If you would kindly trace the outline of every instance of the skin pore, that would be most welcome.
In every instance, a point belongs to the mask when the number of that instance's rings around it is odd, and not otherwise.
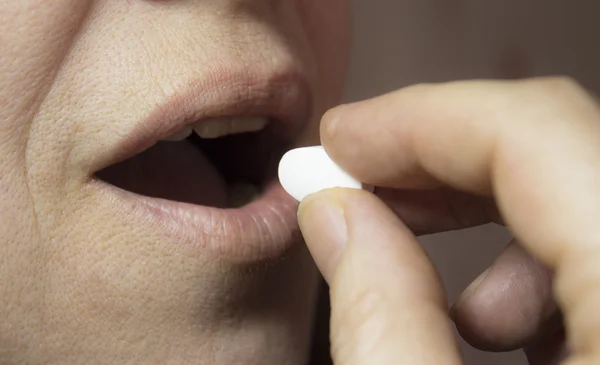
[[[268,255],[234,256],[235,248],[225,235],[204,235],[196,248],[179,244],[175,235],[155,229],[151,221],[142,221],[115,198],[93,186],[99,155],[115,146],[159,106],[192,84],[225,75],[231,70],[265,75],[266,81],[290,71],[307,86],[310,102],[310,119],[295,144],[316,143],[319,119],[326,109],[339,102],[348,51],[348,8],[345,0],[226,1],[82,0],[5,0],[0,2],[0,147],[0,238],[0,360],[1,364],[96,364],[135,363],[256,364],[300,364],[305,362],[317,280],[316,270],[300,242],[298,230],[279,238],[281,250],[270,250]],[[253,85],[222,86],[229,101]],[[206,247],[231,245],[220,251]],[[256,234],[253,244],[260,245],[262,237]]]

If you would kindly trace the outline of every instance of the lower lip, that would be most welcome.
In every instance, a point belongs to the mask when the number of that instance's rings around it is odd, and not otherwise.
[[[296,214],[298,203],[284,191],[279,182],[271,182],[258,199],[241,208],[233,209],[215,208],[144,196],[127,191],[99,180],[94,180],[94,184],[101,184],[100,189],[117,198],[117,204],[124,214],[134,215],[135,218],[153,226],[152,230],[170,237],[203,254],[212,255],[231,263],[244,264],[281,257],[294,245],[301,242],[301,235],[298,228]]]

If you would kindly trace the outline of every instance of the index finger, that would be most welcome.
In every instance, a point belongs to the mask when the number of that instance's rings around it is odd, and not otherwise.
[[[345,169],[363,182],[380,186],[414,188],[440,183],[471,192],[494,195],[504,219],[527,249],[557,271],[558,298],[567,313],[567,323],[574,334],[573,341],[576,349],[592,352],[600,346],[600,319],[589,309],[600,305],[600,270],[596,268],[600,258],[600,229],[596,221],[600,214],[600,111],[593,98],[571,80],[559,78],[550,78],[513,82],[476,81],[410,87],[382,97],[334,109],[325,116],[322,125],[322,142],[331,157]]]

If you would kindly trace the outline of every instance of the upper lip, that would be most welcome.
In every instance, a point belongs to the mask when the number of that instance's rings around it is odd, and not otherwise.
[[[118,142],[117,148],[113,149],[100,159],[92,168],[97,171],[138,154],[149,148],[159,141],[165,139],[188,125],[213,117],[232,117],[257,116],[270,118],[273,129],[282,140],[292,142],[305,126],[311,117],[312,97],[307,79],[299,72],[285,72],[265,74],[252,74],[247,70],[236,72],[229,71],[215,77],[198,79],[191,82],[182,90],[169,98],[157,107]]]

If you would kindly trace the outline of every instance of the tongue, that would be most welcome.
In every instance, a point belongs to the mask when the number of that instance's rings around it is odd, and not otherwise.
[[[227,204],[226,185],[221,175],[199,149],[187,141],[180,142],[162,142],[142,153],[132,158],[98,172],[97,176],[107,182],[126,190],[143,195],[201,205],[224,208]]]

